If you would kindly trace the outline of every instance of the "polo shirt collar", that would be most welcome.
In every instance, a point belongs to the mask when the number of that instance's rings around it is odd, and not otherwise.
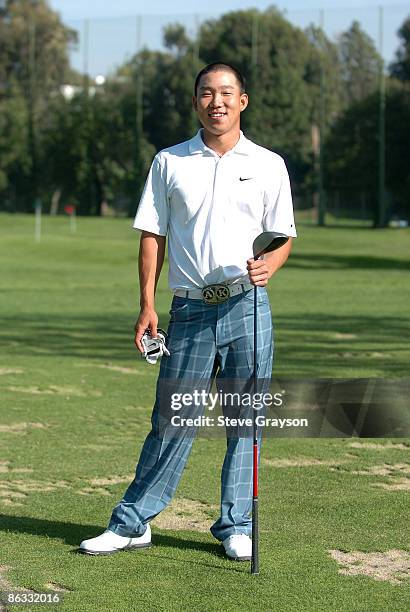
[[[206,146],[203,140],[201,135],[203,130],[199,129],[197,133],[189,142],[189,150],[190,154],[203,154],[207,152],[215,153],[213,150]],[[250,155],[251,142],[244,135],[242,131],[240,131],[240,137],[236,145],[231,149],[230,153],[235,153],[243,155]]]

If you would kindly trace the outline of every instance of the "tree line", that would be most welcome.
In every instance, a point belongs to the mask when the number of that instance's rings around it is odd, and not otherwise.
[[[8,0],[0,13],[0,210],[31,212],[35,201],[41,201],[46,211],[61,212],[66,204],[74,204],[80,214],[99,215],[105,205],[124,214],[133,214],[151,161],[156,151],[191,137],[199,127],[191,103],[194,76],[206,63],[221,60],[234,64],[245,75],[251,103],[243,116],[243,131],[254,141],[283,155],[289,168],[297,206],[305,209],[317,204],[317,193],[322,187],[330,199],[336,196],[345,208],[357,208],[364,194],[376,212],[380,162],[379,152],[382,72],[383,62],[373,41],[355,21],[333,41],[319,28],[313,25],[303,30],[290,23],[278,9],[235,11],[203,23],[194,39],[189,37],[182,24],[172,24],[163,29],[164,51],[141,50],[107,77],[105,84],[95,88],[88,77],[73,70],[69,62],[69,45],[76,42],[77,33],[66,26],[44,0]],[[410,17],[401,25],[396,60],[388,67],[384,113],[385,139],[385,190],[391,213],[410,214],[410,173],[407,159],[410,141]]]

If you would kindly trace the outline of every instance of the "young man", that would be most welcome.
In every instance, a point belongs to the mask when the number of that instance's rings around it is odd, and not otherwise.
[[[135,218],[134,227],[141,231],[139,263],[141,309],[135,328],[135,344],[143,352],[141,340],[146,328],[156,337],[158,318],[155,308],[155,288],[163,263],[167,234],[169,257],[169,285],[174,294],[168,331],[169,356],[162,358],[157,388],[157,397],[152,416],[152,429],[144,443],[134,479],[113,512],[108,528],[101,536],[80,543],[80,551],[90,554],[111,554],[125,549],[149,546],[151,541],[150,521],[170,502],[181,476],[192,445],[192,435],[170,433],[160,409],[159,395],[164,381],[172,380],[175,385],[194,380],[197,388],[207,388],[209,380],[251,380],[253,371],[253,285],[259,286],[258,319],[258,379],[270,379],[272,371],[273,343],[270,305],[265,287],[269,279],[285,263],[291,248],[291,238],[284,246],[255,262],[251,256],[253,240],[261,231],[276,231],[291,237],[296,236],[289,179],[283,158],[247,140],[240,130],[240,116],[249,104],[243,77],[233,66],[223,63],[214,63],[202,69],[195,82],[193,105],[203,128],[190,140],[161,151],[154,159]],[[227,438],[227,448],[222,470],[220,516],[210,531],[223,545],[227,556],[241,561],[251,557],[252,438],[239,436]]]

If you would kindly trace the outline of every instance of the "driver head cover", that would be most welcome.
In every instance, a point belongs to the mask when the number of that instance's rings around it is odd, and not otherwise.
[[[276,250],[282,246],[288,241],[289,237],[285,234],[272,231],[267,231],[258,235],[255,239],[253,243],[253,254],[255,258],[258,258],[264,254],[272,251]]]
[[[162,329],[158,329],[156,338],[152,337],[149,329],[145,330],[145,331],[141,341],[144,351],[141,356],[145,358],[148,363],[155,365],[160,357],[170,355],[169,351],[166,346],[167,334]]]

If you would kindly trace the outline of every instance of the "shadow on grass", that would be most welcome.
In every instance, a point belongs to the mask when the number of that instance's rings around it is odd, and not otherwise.
[[[92,359],[100,359],[105,361],[135,359],[136,351],[134,344],[134,325],[135,321],[122,313],[115,313],[107,315],[81,315],[75,316],[42,314],[36,313],[35,318],[26,315],[8,316],[0,319],[0,343],[10,354],[35,355],[43,356],[48,355],[73,356]],[[168,315],[164,313],[159,313],[159,327],[167,329]]]
[[[406,358],[405,352],[408,348],[408,318],[395,316],[344,315],[340,316],[321,312],[288,316],[276,312],[273,305],[275,327],[279,330],[280,351],[287,363],[303,371],[308,359],[316,358],[320,363],[326,363],[329,359],[342,361],[353,358],[355,366],[369,367],[369,361],[379,365],[383,361],[386,366],[386,373],[401,365],[400,352]],[[35,320],[27,315],[4,317],[0,325],[0,347],[9,355],[37,356],[41,359],[46,356],[71,357],[95,361],[112,362],[116,360],[135,361],[136,351],[133,342],[132,323],[127,315],[116,313],[97,316],[36,315]],[[161,313],[161,326],[166,328],[167,315]],[[394,349],[395,357],[391,359],[389,353]],[[343,334],[349,335],[343,339]]]
[[[322,376],[322,372],[330,372],[329,368],[338,373],[340,368],[348,367],[363,372],[369,371],[369,375],[381,375],[393,377],[408,376],[408,317],[386,316],[333,316],[321,313],[309,313],[308,317],[279,315],[274,317],[275,326],[279,331],[277,337],[280,360],[296,372],[315,371],[315,375]]]
[[[5,515],[0,513],[0,531],[8,531],[62,540],[66,544],[73,546],[77,549],[82,540],[94,537],[102,533],[104,529],[100,526],[86,525],[41,519],[25,516]],[[176,548],[186,550],[204,551],[218,557],[223,557],[222,548],[217,542],[204,542],[191,535],[188,540],[185,536],[178,537],[161,533],[154,532],[153,539],[155,546]]]

